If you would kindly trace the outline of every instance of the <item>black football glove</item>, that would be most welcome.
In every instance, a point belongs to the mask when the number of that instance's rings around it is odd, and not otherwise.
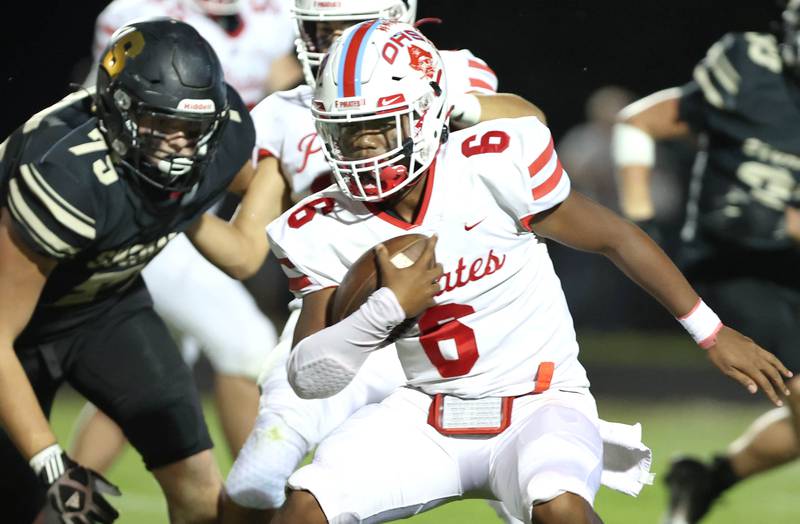
[[[118,518],[119,514],[104,497],[104,495],[120,496],[120,490],[101,475],[74,462],[63,452],[59,458],[63,466],[58,463],[41,470],[39,477],[47,487],[47,501],[42,513],[44,524],[111,524]],[[63,470],[57,477],[52,473]]]

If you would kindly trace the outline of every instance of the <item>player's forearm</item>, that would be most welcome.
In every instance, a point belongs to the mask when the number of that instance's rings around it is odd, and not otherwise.
[[[289,382],[300,398],[325,398],[336,394],[349,384],[368,357],[369,353],[382,345],[396,326],[405,320],[406,314],[392,291],[384,287],[372,294],[362,306],[351,315],[337,323],[313,333],[299,340],[295,345],[290,355],[287,369]]]
[[[635,221],[641,221],[653,218],[655,214],[655,209],[651,193],[650,184],[651,171],[648,166],[640,165],[636,166],[628,165],[619,168],[617,181],[620,205],[622,212],[625,217]]]
[[[258,271],[267,255],[269,249],[266,234],[262,227],[260,235],[249,231],[244,232],[233,223],[227,222],[211,214],[206,213],[185,232],[194,245],[207,259],[232,278],[242,280],[250,277]]]
[[[542,123],[546,124],[546,116],[540,108],[527,100],[517,95],[509,93],[498,93],[494,95],[476,95],[481,105],[481,121],[485,121],[502,118],[511,118],[533,116],[537,117]]]
[[[674,264],[655,242],[636,226],[620,219],[617,234],[614,241],[601,251],[606,256],[631,279],[656,299],[675,317],[680,317],[688,313],[698,301],[698,295]]]
[[[269,92],[281,91],[291,89],[299,83],[303,81],[303,75],[302,68],[293,51],[273,61],[270,67],[270,75],[267,83]]]
[[[605,255],[630,278],[648,292],[678,318],[690,311],[697,301],[697,295],[684,277],[658,245],[639,228],[610,210],[573,191],[561,205],[550,214],[532,225],[538,235],[549,238],[576,249]]]
[[[546,123],[545,115],[538,107],[525,99],[516,95],[508,93],[501,93],[490,95],[484,95],[469,93],[462,93],[453,96],[451,102],[453,106],[450,120],[451,126],[455,129],[462,129],[481,122],[503,118],[512,118],[534,116],[538,118],[541,122]]]
[[[56,438],[52,431],[21,365],[16,355],[10,346],[0,348],[0,423],[24,458],[28,460],[38,452],[56,442]]]
[[[617,169],[620,206],[624,215],[631,220],[639,221],[651,219],[655,213],[650,187],[651,170],[655,162],[655,141],[685,136],[689,134],[688,125],[679,118],[680,89],[675,88],[658,92],[630,105],[621,111],[613,131],[612,156]]]
[[[269,252],[269,246],[265,230],[267,225],[289,206],[289,187],[281,173],[278,160],[272,156],[259,162],[255,169],[249,162],[244,165],[229,189],[237,194],[242,195],[242,200],[232,220],[228,223],[215,216],[207,214],[199,219],[187,234],[198,249],[213,263],[231,277],[242,280],[253,276],[263,264]]]

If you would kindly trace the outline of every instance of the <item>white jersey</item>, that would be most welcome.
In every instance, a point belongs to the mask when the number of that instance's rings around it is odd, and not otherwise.
[[[114,0],[97,17],[93,53],[96,63],[110,36],[118,28],[133,20],[164,16],[172,17],[190,24],[206,39],[217,54],[223,66],[226,81],[238,91],[249,108],[253,107],[268,94],[268,80],[272,62],[278,58],[294,52],[295,26],[289,11],[291,0],[242,0],[240,4],[242,25],[234,32],[226,32],[220,24],[191,4],[191,0]]]
[[[570,182],[555,153],[549,130],[534,117],[490,121],[451,134],[430,169],[419,215],[413,224],[404,223],[370,205],[351,200],[333,187],[305,198],[267,227],[272,246],[290,280],[290,289],[299,297],[340,283],[353,262],[379,242],[408,233],[437,234],[436,259],[445,267],[435,305],[419,317],[417,329],[396,342],[397,351],[410,385],[429,393],[447,393],[463,397],[504,396],[531,393],[540,363],[554,363],[551,388],[589,387],[585,372],[577,359],[578,347],[566,301],[544,243],[527,228],[533,216],[562,202],[570,192]]]
[[[322,144],[318,139],[310,109],[312,88],[304,84],[289,91],[273,93],[256,106],[251,112],[256,130],[256,145],[259,157],[272,156],[278,158],[283,173],[291,187],[292,197],[295,202],[312,192],[320,190],[331,184],[330,168],[322,152]],[[484,61],[478,58],[467,50],[441,52],[447,74],[449,93],[459,93],[473,92],[483,94],[491,94],[497,92],[497,77]]]

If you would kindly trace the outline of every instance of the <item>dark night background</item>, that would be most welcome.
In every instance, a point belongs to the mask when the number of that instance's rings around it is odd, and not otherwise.
[[[444,22],[441,26],[427,25],[423,29],[443,49],[465,47],[484,59],[498,72],[501,90],[520,94],[540,105],[547,114],[556,137],[582,118],[585,97],[597,87],[614,83],[641,94],[687,81],[694,65],[713,41],[728,30],[766,30],[779,14],[779,7],[771,0],[713,1],[709,0],[647,1],[634,2],[583,0],[488,1],[420,0],[418,17],[440,17]],[[1,135],[6,135],[33,113],[54,102],[67,92],[73,66],[89,54],[95,17],[107,3],[99,0],[18,3],[19,13],[4,15],[0,35],[4,57],[2,64],[2,89],[3,113]]]

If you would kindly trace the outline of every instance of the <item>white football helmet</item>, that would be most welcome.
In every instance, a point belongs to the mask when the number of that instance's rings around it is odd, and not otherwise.
[[[240,9],[240,0],[191,0],[190,3],[193,3],[204,12],[210,15],[217,16],[227,16],[239,14]]]
[[[319,26],[319,22],[335,22],[353,24],[363,21],[381,18],[405,22],[411,24],[415,21],[417,5],[417,0],[339,0],[335,1],[317,0],[295,0],[293,15],[297,22],[299,37],[296,42],[297,55],[302,65],[308,85],[314,86],[316,69],[338,33],[325,26]]]
[[[341,190],[356,201],[380,201],[406,187],[430,166],[445,135],[448,115],[446,79],[441,57],[435,46],[411,25],[389,20],[372,20],[349,28],[335,43],[321,65],[312,103],[312,111],[325,155]],[[377,152],[369,156],[371,148]]]

